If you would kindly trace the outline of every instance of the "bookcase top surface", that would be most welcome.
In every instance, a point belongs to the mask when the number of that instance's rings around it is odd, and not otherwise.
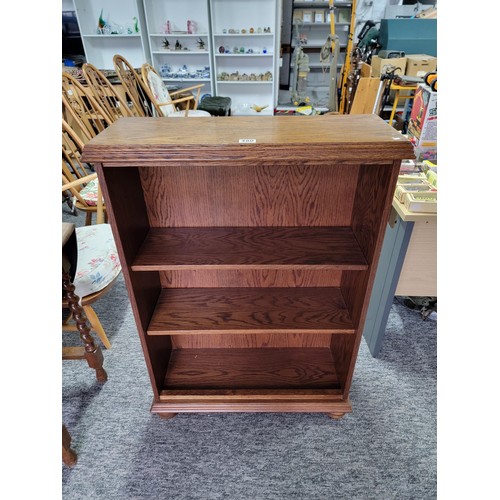
[[[263,159],[273,161],[284,160],[323,161],[327,159],[388,161],[414,157],[412,144],[406,138],[376,115],[322,115],[316,116],[213,117],[196,119],[190,118],[123,118],[114,123],[94,138],[84,147],[84,161],[128,165],[132,162],[141,160],[142,164],[160,159],[167,162],[218,161],[229,159],[234,162]]]

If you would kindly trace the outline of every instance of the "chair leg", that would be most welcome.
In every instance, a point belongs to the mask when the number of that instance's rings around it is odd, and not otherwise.
[[[87,226],[92,225],[92,213],[91,211],[87,211],[86,214],[85,225]]]
[[[105,332],[96,313],[90,305],[82,307],[91,325],[93,330],[95,331],[106,348],[107,349],[111,349],[111,344],[105,333]]]
[[[104,358],[100,346],[96,346],[87,324],[87,320],[83,310],[79,304],[79,298],[74,292],[75,288],[70,279],[68,273],[63,273],[62,282],[62,288],[66,295],[68,301],[68,305],[75,319],[80,336],[84,344],[84,356],[90,368],[95,369],[97,381],[104,383],[107,379],[107,374],[103,366]]]
[[[62,459],[65,464],[70,467],[74,466],[77,461],[77,455],[75,451],[71,447],[71,437],[67,429],[63,423],[62,430]]]

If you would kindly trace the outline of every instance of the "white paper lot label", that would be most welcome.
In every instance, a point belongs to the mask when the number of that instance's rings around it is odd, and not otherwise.
[[[239,143],[242,144],[251,144],[256,143],[256,139],[239,139]]]

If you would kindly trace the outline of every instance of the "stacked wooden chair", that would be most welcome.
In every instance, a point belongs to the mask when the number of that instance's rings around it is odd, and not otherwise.
[[[109,126],[113,121],[111,117],[106,110],[102,108],[88,88],[83,85],[80,81],[70,74],[62,72],[62,114],[63,118],[77,134],[81,139],[85,143]]]
[[[160,110],[156,109],[149,96],[149,91],[141,76],[123,56],[116,54],[113,58],[114,67],[117,75],[123,87],[127,99],[131,104],[131,108],[135,116],[149,117],[154,116]]]
[[[118,93],[116,89],[102,72],[93,65],[89,63],[85,63],[82,67],[83,73],[90,91],[99,104],[107,113],[113,122],[122,117],[129,117],[134,116],[134,112],[129,106],[125,98]]]

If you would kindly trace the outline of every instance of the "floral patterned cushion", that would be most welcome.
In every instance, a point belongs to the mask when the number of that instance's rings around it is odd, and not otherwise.
[[[98,194],[98,179],[96,178],[87,183],[86,185],[79,193],[89,206],[97,206]]]
[[[76,228],[76,234],[78,251],[76,275],[74,280],[75,292],[81,299],[104,288],[116,278],[121,271],[121,268],[110,224],[95,224],[95,225],[80,227]]]
[[[167,88],[164,84],[163,80],[153,71],[148,71],[148,80],[150,88],[157,102],[167,102],[172,100],[169,93]],[[168,116],[176,111],[174,105],[166,105],[160,106],[161,111],[163,112],[164,116]]]

